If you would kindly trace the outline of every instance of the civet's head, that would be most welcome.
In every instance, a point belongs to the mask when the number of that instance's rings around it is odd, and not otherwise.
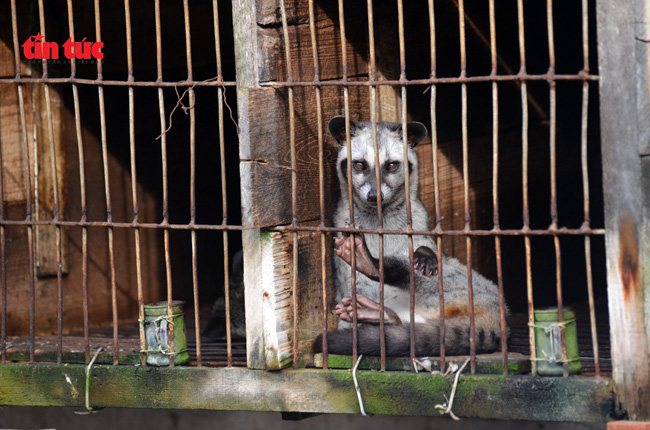
[[[388,122],[380,122],[376,124],[377,134],[377,144],[379,163],[382,207],[387,208],[402,203],[405,198],[405,169],[409,169],[412,196],[417,196],[418,186],[418,163],[415,148],[427,135],[427,128],[419,122],[411,122],[407,124],[406,137],[408,149],[408,166],[405,161],[402,124]],[[372,124],[368,121],[350,122],[351,164],[351,177],[354,199],[357,205],[367,208],[376,208],[377,204],[376,158]],[[335,138],[339,145],[337,164],[337,171],[344,200],[347,193],[348,185],[348,155],[346,133],[346,121],[344,116],[335,116],[330,121],[328,126],[330,134]]]

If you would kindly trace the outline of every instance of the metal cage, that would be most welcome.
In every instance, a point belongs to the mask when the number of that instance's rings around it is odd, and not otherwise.
[[[622,81],[617,46],[633,43],[641,60],[647,48],[611,29],[633,18],[633,9],[585,0],[568,5],[540,1],[426,2],[261,1],[152,3],[126,0],[119,12],[99,1],[0,2],[0,93],[0,266],[2,273],[1,402],[13,404],[206,408],[324,412],[363,412],[356,373],[358,320],[354,314],[352,357],[333,356],[327,352],[327,333],[335,328],[332,238],[341,235],[379,235],[379,305],[384,308],[384,236],[407,235],[410,266],[410,321],[415,321],[414,236],[434,238],[437,255],[453,255],[467,267],[470,328],[469,374],[454,382],[452,377],[417,374],[414,323],[410,327],[410,357],[387,357],[384,341],[378,359],[359,373],[366,409],[373,413],[437,415],[436,403],[458,385],[456,415],[471,417],[592,421],[624,416],[647,419],[647,395],[631,389],[650,379],[647,362],[638,361],[648,349],[643,312],[645,198],[643,194],[644,151],[615,149],[626,120],[609,115],[624,105],[633,110],[628,118],[643,118],[644,107],[625,102],[644,88],[634,86],[628,99],[615,98],[614,83]],[[325,131],[328,117],[345,115],[347,135],[342,150],[351,153],[350,122],[356,120],[426,123],[430,137],[417,148],[421,198],[432,222],[428,230],[413,230],[410,197],[405,200],[407,229],[385,230],[378,196],[378,230],[355,226],[352,184],[339,198],[349,201],[351,227],[332,225],[335,146]],[[501,339],[501,350],[488,357],[477,354],[472,270],[492,278],[499,290]],[[547,305],[558,309],[563,378],[537,378],[534,310]],[[145,303],[166,303],[169,368],[146,368]],[[186,300],[190,366],[174,366],[174,300]],[[564,315],[567,304],[576,308],[582,375],[570,377]],[[441,355],[432,359],[437,370],[460,360],[445,353],[443,276],[438,276]],[[216,317],[224,334],[218,339],[202,332]],[[233,326],[245,320],[246,340],[233,338]],[[356,262],[351,258],[352,302],[356,306]],[[243,249],[243,275],[231,267],[238,250]],[[171,385],[179,384],[189,397],[173,398]],[[312,344],[321,333],[323,354],[313,355]],[[330,398],[317,400],[316,392],[335,390]],[[384,312],[380,312],[380,340],[385,338]],[[405,195],[410,196],[410,171],[406,169]],[[618,172],[612,157],[628,160]],[[408,164],[408,141],[403,137],[404,155]],[[408,404],[385,400],[400,395]],[[26,375],[37,376],[28,384],[19,382]],[[379,158],[375,124],[374,157]],[[624,138],[637,143],[640,134]]]

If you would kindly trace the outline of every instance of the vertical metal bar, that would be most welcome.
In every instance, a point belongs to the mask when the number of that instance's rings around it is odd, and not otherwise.
[[[589,83],[586,79],[583,83],[581,122],[581,162],[583,183],[584,229],[590,228],[590,198],[588,164],[588,117],[589,95]],[[599,349],[597,331],[591,260],[591,245],[590,236],[585,235],[585,255],[588,295],[591,332],[594,357],[595,372],[596,378],[601,376],[600,370]],[[582,74],[589,74],[589,37],[588,14],[588,4],[587,0],[582,0],[582,7],[583,56],[583,67]]]
[[[551,215],[552,223],[549,230],[556,231],[558,226],[557,197],[556,192],[557,187],[556,174],[556,167],[557,163],[556,154],[556,82],[552,78],[549,80],[550,92],[550,168],[551,190]],[[563,308],[562,291],[561,266],[561,252],[559,235],[553,235],[556,258],[556,287],[558,306],[558,319],[560,326],[561,347],[563,355],[563,365],[564,377],[568,376],[568,369]],[[555,74],[555,53],[554,36],[553,13],[553,0],[547,0],[547,24],[549,59],[549,75]]]
[[[131,178],[133,202],[134,223],[139,223],[139,207],[137,193],[137,173],[136,168],[135,135],[134,98],[134,90],[133,86],[129,86],[128,96],[129,100],[129,132]],[[144,304],[142,285],[140,234],[140,229],[136,227],[134,230],[136,257],[136,269],[139,312],[139,320],[144,320],[143,308]],[[130,0],[124,0],[125,14],[127,58],[128,82],[134,82],[133,71],[132,48],[130,7]],[[114,289],[113,294],[113,329],[114,353],[113,364],[118,365],[118,358],[117,353],[119,350],[118,332],[117,301],[116,291]],[[170,338],[170,363],[173,364],[173,343]],[[144,344],[144,333],[142,325],[140,330],[141,344]]]
[[[50,160],[52,172],[54,207],[54,221],[60,221],[60,196],[59,192],[55,144],[54,141],[54,131],[52,115],[50,91],[49,84],[45,83],[44,89],[49,140]],[[56,224],[56,231],[57,276],[57,364],[61,364],[63,352],[63,298],[62,275],[62,236],[61,225]],[[43,0],[38,0],[40,31],[45,38],[45,17]],[[48,78],[48,73],[47,60],[42,58],[43,72],[43,78]]]
[[[86,193],[85,176],[85,163],[81,125],[78,91],[76,84],[72,84],[77,143],[77,147],[79,160],[80,190],[81,198],[81,220],[83,224],[87,221]],[[85,362],[89,364],[90,358],[89,323],[88,306],[88,254],[87,227],[83,225],[82,230],[82,299],[84,330],[84,342]],[[67,3],[69,27],[69,34],[72,41],[75,42],[72,0],[68,0]],[[76,65],[75,58],[71,58],[71,74],[73,78],[76,74]]]
[[[31,175],[24,106],[23,85],[19,81],[17,85],[20,115],[23,153],[25,169],[26,219],[27,224],[31,221],[32,209]],[[33,231],[32,225],[28,224],[27,229],[29,256],[30,310],[30,362],[34,362],[34,305],[35,291],[34,286]],[[2,304],[2,363],[6,363],[7,296],[6,273],[6,256],[5,229],[3,224],[0,240],[2,247],[0,251],[2,258]],[[17,79],[21,77],[21,63],[18,36],[17,21],[16,0],[11,0],[11,9],[12,35]],[[4,196],[0,195],[0,203],[2,210],[2,219],[4,219]],[[0,187],[0,192],[2,192],[4,181],[0,178],[3,183]],[[1,159],[0,166],[3,166]]]
[[[325,226],[325,205],[324,158],[322,104],[321,95],[321,88],[316,85],[315,90],[317,117],[318,141],[319,167],[319,197],[320,219],[320,226]],[[323,366],[324,370],[328,368],[327,328],[327,319],[328,315],[327,308],[327,275],[326,252],[326,236],[325,232],[321,232],[320,236],[321,242],[321,271],[322,293],[322,344]],[[308,0],[309,12],[309,24],[314,67],[314,82],[320,82],[320,75],[318,51],[318,47],[316,38],[314,4],[313,0]]]
[[[556,290],[558,305],[558,321],[560,328],[561,347],[563,359],[563,369],[564,377],[568,377],[569,373],[567,357],[567,351],[565,335],[564,316],[562,292],[561,269],[561,256],[560,239],[558,235],[553,235],[556,259]]]
[[[98,85],[98,97],[100,116],[100,131],[102,151],[102,157],[106,204],[107,222],[112,224],[112,200],[110,191],[109,172],[107,143],[106,120],[103,86]],[[114,340],[113,345],[114,351],[118,351],[115,343],[117,334],[115,329],[117,316],[115,312],[116,306],[115,293],[117,290],[115,260],[113,227],[109,225],[107,230],[110,268],[111,296],[113,314]],[[99,0],[95,0],[94,4],[95,16],[96,40],[101,42],[101,25]],[[146,347],[144,341],[144,331],[141,326],[140,333],[141,342],[140,347],[142,356],[144,357],[144,351]],[[97,72],[99,81],[103,78],[103,67],[102,62],[97,61]],[[141,314],[138,320],[142,321],[143,318]],[[114,365],[116,358],[116,354],[114,354]]]
[[[376,95],[377,87],[371,84],[370,91],[370,119],[372,126],[373,139],[375,158],[375,178],[377,190],[377,205],[378,227],[379,230],[383,229],[382,196],[381,189],[381,169],[378,146],[376,108],[377,104]],[[378,234],[379,244],[379,302],[381,311],[380,316],[379,326],[380,334],[380,359],[381,369],[385,371],[386,363],[385,315],[383,311],[384,307],[385,294],[384,277],[384,234]],[[367,0],[367,4],[369,36],[369,56],[370,60],[369,71],[369,79],[371,83],[376,82],[376,55],[374,25],[374,14],[372,0]]]
[[[226,163],[223,113],[224,95],[225,87],[218,87],[218,94],[219,141],[221,169],[222,219],[222,224],[227,226],[228,220],[227,188],[226,175]],[[224,271],[224,289],[226,329],[227,363],[228,367],[232,367],[232,345],[230,304],[229,249],[228,233],[225,229],[222,233],[224,252],[224,259],[223,263]],[[213,0],[213,10],[215,41],[216,61],[218,81],[223,82],[220,42],[219,15],[218,10],[218,2]],[[200,339],[200,334],[197,323],[197,327],[196,338]],[[200,341],[197,344],[197,355],[200,350]]]
[[[163,89],[159,86],[158,91],[159,110],[161,129],[161,159],[163,196],[162,209],[162,225],[169,225],[169,209],[168,176],[167,141],[165,131],[167,130],[166,121]],[[161,37],[162,31],[160,13],[160,0],[155,0],[156,47],[157,81],[161,83],[163,79],[162,64],[162,44]],[[169,299],[172,283],[169,230],[165,228],[163,233],[165,264],[166,284],[168,295],[168,317],[169,315]],[[145,330],[143,318],[141,319],[141,330]],[[143,346],[142,350],[146,349]],[[145,358],[143,353],[143,360]]]
[[[558,226],[557,200],[556,191],[557,187],[556,182],[556,94],[556,81],[549,78],[550,96],[550,132],[549,130],[550,139],[549,143],[550,149],[550,170],[551,192],[551,202],[550,207],[552,224],[550,230],[556,230]],[[547,0],[547,25],[548,39],[549,61],[549,69],[548,74],[555,74],[555,57],[554,36],[552,8],[553,4],[552,0]]]
[[[288,87],[289,111],[290,143],[291,159],[291,167],[292,173],[291,177],[292,201],[292,226],[296,227],[298,222],[297,205],[297,169],[295,147],[295,113],[293,87]],[[298,345],[299,341],[298,336],[299,295],[298,286],[298,235],[297,231],[293,231],[292,235],[293,243],[293,256],[292,260],[293,264],[293,282],[292,286],[293,292],[293,367],[298,368]],[[293,82],[293,74],[290,50],[290,43],[285,4],[284,0],[280,0],[285,51],[287,75],[287,80],[289,83]]]
[[[345,84],[348,80],[348,69],[347,46],[343,0],[338,0],[338,9],[340,33],[341,45],[342,67],[342,80]],[[344,93],[344,112],[346,127],[347,170],[347,178],[352,178],[352,163],[350,121],[349,102],[349,87],[344,85],[343,89]],[[351,232],[350,236],[351,250],[351,259],[350,263],[351,269],[351,291],[352,307],[356,310],[356,257],[355,234]],[[356,362],[358,353],[358,322],[357,313],[352,314],[353,324],[352,355],[354,363]],[[355,227],[352,182],[348,180],[348,187],[349,219],[353,226]]]
[[[493,176],[492,180],[493,208],[493,227],[496,232],[500,231],[500,226],[498,196],[499,151],[499,120],[498,97],[498,85],[496,81],[492,81],[492,88],[493,135]],[[501,241],[501,236],[495,235],[495,247],[497,271],[497,281],[499,292],[502,359],[503,374],[508,375],[508,357],[507,334],[507,327],[505,311],[505,302],[503,284],[502,264]],[[496,78],[497,74],[498,57],[496,46],[496,30],[495,7],[495,0],[489,0],[490,41],[491,63],[491,76]]]
[[[464,213],[465,231],[469,232],[471,228],[470,221],[469,189],[468,166],[468,138],[467,97],[467,86],[464,82],[461,87],[462,121],[463,172],[464,198]],[[471,373],[475,373],[476,369],[475,321],[474,310],[473,291],[471,261],[471,238],[468,234],[466,238],[467,266],[469,306],[470,314],[470,363]],[[466,77],[467,60],[466,53],[466,40],[465,21],[464,0],[459,0],[458,4],[460,47],[460,78]]]
[[[437,87],[434,83],[431,87],[430,113],[431,121],[432,159],[434,188],[434,203],[436,214],[434,231],[439,233],[442,232],[442,217],[440,199],[438,160],[437,112]],[[437,247],[438,265],[438,283],[440,319],[440,367],[443,372],[446,367],[445,334],[444,289],[443,280],[442,236],[436,238]],[[437,58],[435,28],[435,23],[434,0],[428,0],[430,40],[430,52],[431,70],[430,77],[435,78],[437,74]]]
[[[230,291],[230,283],[229,270],[230,266],[229,259],[229,239],[227,229],[222,232],[223,239],[224,255],[223,265],[224,269],[225,307],[226,325],[226,335],[228,367],[232,367],[232,349]],[[220,156],[221,164],[222,200],[223,211],[222,214],[222,222],[225,226],[228,221],[228,212],[226,188],[226,166],[223,105],[224,101],[223,97],[225,89],[219,88],[218,93],[218,101],[219,107],[218,111],[219,127]],[[198,352],[200,343],[196,343]],[[196,337],[200,337],[198,333]]]
[[[190,225],[195,225],[196,221],[196,132],[195,95],[193,87],[188,88],[189,101],[190,123]],[[191,229],[192,267],[193,291],[195,322],[198,322],[199,310],[198,277],[197,264],[196,230]],[[193,76],[191,46],[190,20],[188,0],[183,0],[186,47],[186,57],[188,76],[188,81],[193,81]],[[168,291],[168,315],[171,317],[173,313],[172,308],[172,290],[170,285]],[[173,342],[173,327],[170,326],[170,346]],[[201,357],[197,347],[197,364],[201,365]],[[198,330],[198,323],[196,327]]]
[[[521,91],[522,115],[522,182],[523,204],[523,226],[522,230],[526,232],[530,231],[530,220],[528,196],[528,101],[527,82],[523,80],[520,87]],[[529,332],[529,344],[532,367],[532,374],[536,376],[536,357],[534,343],[534,311],[532,278],[531,257],[531,250],[530,235],[524,235],[525,247],[528,312]],[[518,34],[519,41],[520,69],[519,74],[523,76],[526,72],[525,49],[525,39],[523,11],[523,0],[517,0]]]
[[[409,255],[410,285],[410,357],[412,363],[415,359],[415,288],[414,259],[413,236],[409,232],[408,237]],[[400,80],[406,80],[406,71],[404,25],[404,21],[403,0],[397,0],[398,18],[398,30],[400,57]],[[409,147],[408,143],[407,128],[407,99],[406,86],[402,84],[401,89],[402,129],[404,160],[404,165],[409,167],[408,151]],[[410,172],[408,168],[405,168],[405,183],[407,227],[407,231],[412,231],[412,211],[410,181]]]

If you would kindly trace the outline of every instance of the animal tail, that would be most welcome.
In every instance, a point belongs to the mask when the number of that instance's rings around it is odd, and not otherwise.
[[[445,354],[450,355],[468,355],[470,351],[470,329],[469,318],[460,317],[445,319]],[[415,324],[415,356],[436,356],[440,354],[440,325],[436,322]],[[408,356],[410,352],[410,324],[385,325],[386,356]],[[358,326],[358,354],[380,356],[380,331],[378,325],[363,324]],[[475,331],[476,353],[492,353],[501,346],[501,332],[498,326],[489,328],[481,327],[477,323]],[[352,355],[352,328],[344,329],[327,333],[327,340],[328,354]],[[316,353],[322,352],[322,333],[316,337],[313,348]]]

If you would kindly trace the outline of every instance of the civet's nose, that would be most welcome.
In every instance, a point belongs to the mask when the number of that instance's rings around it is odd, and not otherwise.
[[[375,203],[376,205],[377,197],[377,192],[375,191],[370,191],[367,197],[367,201],[370,203]],[[382,192],[381,198],[382,196],[382,201],[384,197]]]

